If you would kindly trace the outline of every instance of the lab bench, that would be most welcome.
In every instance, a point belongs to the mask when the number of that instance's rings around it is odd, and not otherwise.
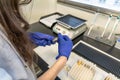
[[[73,40],[73,43],[74,45],[81,40],[99,49],[111,55],[112,56],[117,57],[115,58],[120,59],[120,50],[116,48],[110,46],[102,43],[89,38],[84,36],[82,33],[81,35],[80,35],[76,38]],[[47,27],[43,24],[39,22],[38,22],[31,24],[29,29],[28,32],[40,32],[44,33],[49,34],[56,37],[57,36],[52,30],[52,29]],[[37,65],[40,66],[41,70],[42,68],[43,73],[50,68],[48,66],[49,64],[43,60],[40,56],[38,56],[38,60]],[[58,78],[55,80],[60,80]]]

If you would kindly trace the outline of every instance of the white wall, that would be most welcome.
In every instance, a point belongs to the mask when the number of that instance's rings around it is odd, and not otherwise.
[[[29,5],[23,6],[24,17],[25,15],[26,17],[24,18],[28,19],[26,20],[30,22],[28,23],[33,23],[38,21],[40,18],[40,17],[51,13],[56,12],[56,0],[33,0]]]

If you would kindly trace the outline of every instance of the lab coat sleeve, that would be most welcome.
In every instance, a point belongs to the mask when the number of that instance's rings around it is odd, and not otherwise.
[[[7,71],[2,68],[0,68],[0,80],[2,79],[3,80],[13,80],[11,76],[6,72]]]

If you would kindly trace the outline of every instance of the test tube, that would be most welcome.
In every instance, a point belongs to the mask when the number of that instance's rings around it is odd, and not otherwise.
[[[105,32],[107,29],[107,28],[109,25],[112,18],[112,15],[110,15],[107,22],[105,26],[105,28],[101,36],[102,38],[104,36]]]
[[[110,39],[117,26],[120,20],[120,16],[118,17],[117,18],[117,19],[115,23],[109,36],[108,35],[108,39]]]
[[[96,21],[97,17],[99,14],[100,13],[95,13],[95,16],[92,23],[87,35],[89,35],[92,30],[94,26],[94,24]]]
[[[58,38],[56,36],[52,41],[53,43],[54,41],[54,43],[58,41]]]

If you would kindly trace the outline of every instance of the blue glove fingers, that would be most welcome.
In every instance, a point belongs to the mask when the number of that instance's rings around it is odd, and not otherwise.
[[[38,32],[32,32],[34,33],[30,33],[28,34],[34,38],[41,39],[53,40],[54,38],[54,37],[49,35]]]
[[[39,46],[43,46],[47,45],[47,42],[44,40],[34,40],[34,44],[35,44]]]
[[[65,41],[71,41],[69,37],[65,35],[63,37]]]
[[[29,36],[33,43],[35,43],[37,45],[42,46],[54,44],[55,43],[51,41],[55,38],[54,37],[43,33],[37,32],[32,32],[28,34],[30,35]],[[43,40],[45,41],[42,41]]]
[[[49,45],[49,47],[52,43],[52,42],[47,40],[43,40],[43,42],[41,42],[42,46],[44,46]]]
[[[29,33],[29,34],[32,39],[36,38],[37,39],[41,39],[41,37],[35,33]]]
[[[35,41],[34,39],[34,44],[36,44],[38,46],[42,46],[43,44],[42,43],[44,42],[40,41]]]
[[[65,35],[63,36],[60,34],[58,34],[58,43],[59,45],[58,46],[59,50],[58,48],[59,55],[55,58],[60,58],[58,57],[63,56],[67,57],[67,60],[69,58],[72,48],[73,44],[69,37]]]
[[[57,59],[61,56],[59,55],[55,58]]]
[[[47,39],[52,41],[55,37],[51,36],[47,36]]]
[[[58,35],[58,42],[63,41],[64,40],[62,35],[61,34],[60,32]]]
[[[45,41],[42,43],[44,47],[45,46],[47,45],[47,41]]]
[[[49,40],[53,40],[55,38],[53,36],[41,33],[37,32],[35,34],[40,37],[40,38]]]
[[[37,43],[37,45],[41,46],[45,46],[45,44],[46,44],[44,40],[39,40],[41,41],[36,41]]]
[[[51,45],[52,44],[51,41],[47,41],[47,45]]]
[[[59,40],[70,41],[71,41],[69,37],[67,35],[63,35],[63,37],[59,32],[58,36]]]

